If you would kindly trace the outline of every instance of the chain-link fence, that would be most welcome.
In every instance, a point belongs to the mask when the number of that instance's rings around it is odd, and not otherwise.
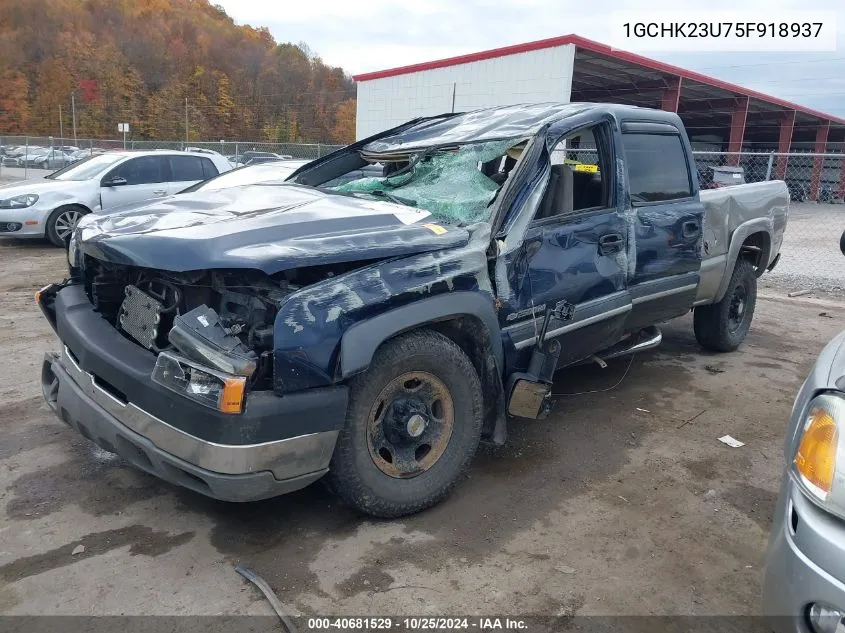
[[[275,154],[283,158],[311,160],[325,155],[337,149],[342,145],[319,143],[284,143],[237,141],[210,141],[194,142],[158,140],[152,141],[125,139],[80,139],[54,137],[16,136],[0,136],[0,179],[7,181],[41,177],[57,169],[96,152],[115,150],[154,150],[161,149],[182,150],[186,148],[198,148],[217,152],[229,158],[233,163],[240,162],[245,152],[259,152]]]

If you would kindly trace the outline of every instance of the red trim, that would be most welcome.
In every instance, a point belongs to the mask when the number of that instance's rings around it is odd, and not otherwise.
[[[823,158],[817,155],[813,160],[813,165],[811,178],[810,197],[810,201],[817,201],[820,185]],[[821,125],[817,128],[816,139],[814,149],[814,153],[821,154],[825,152],[830,124],[829,122]]]
[[[729,165],[739,166],[740,154],[745,131],[749,100],[746,96],[741,101],[732,114],[729,142],[728,148],[729,156],[727,161]]]
[[[360,82],[411,73],[447,67],[528,52],[561,46],[574,43],[573,38],[578,38],[572,34],[558,37],[493,49],[465,55],[373,72],[353,76],[352,80]]]
[[[795,115],[795,111],[790,111],[782,120],[779,135],[778,154],[776,168],[776,179],[781,180],[785,180],[788,162],[788,154],[791,148],[791,141],[794,129]],[[845,165],[845,160],[842,164]]]
[[[681,77],[675,77],[672,82],[672,86],[664,90],[661,102],[662,110],[676,113],[678,112],[679,99],[681,91],[682,81],[683,81]]]
[[[571,34],[563,36],[483,51],[466,55],[352,76],[354,81],[362,82],[405,74],[453,66],[511,55],[572,44],[585,50],[644,67],[731,92],[833,122],[840,125],[845,125],[845,119],[837,117],[808,108],[699,73],[611,47],[577,35]]]

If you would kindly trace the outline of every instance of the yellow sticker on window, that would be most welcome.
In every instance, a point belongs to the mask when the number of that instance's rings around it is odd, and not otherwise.
[[[598,165],[586,164],[577,164],[574,168],[575,171],[584,172],[589,172],[593,173],[598,172]]]
[[[427,223],[422,225],[430,230],[437,235],[441,235],[447,232],[447,229],[439,225]]]

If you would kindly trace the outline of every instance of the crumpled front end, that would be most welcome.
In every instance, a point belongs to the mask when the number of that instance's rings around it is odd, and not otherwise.
[[[249,280],[220,273],[204,272],[189,277],[135,270],[131,267],[90,262],[80,273],[81,281],[50,286],[39,292],[39,304],[62,342],[61,353],[46,355],[42,369],[42,387],[45,399],[58,417],[101,447],[170,482],[222,500],[243,501],[272,497],[306,486],[326,473],[337,436],[345,421],[348,390],[340,385],[280,397],[272,391],[272,342],[273,304],[285,291],[280,287]]]

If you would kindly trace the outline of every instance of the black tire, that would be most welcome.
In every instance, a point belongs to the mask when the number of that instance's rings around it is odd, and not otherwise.
[[[756,304],[757,288],[757,279],[754,266],[747,259],[739,259],[736,264],[725,294],[722,300],[715,304],[697,307],[694,311],[694,331],[698,343],[706,349],[719,352],[728,352],[736,350],[746,337],[752,321]]]
[[[69,219],[75,217],[74,226],[77,220],[88,213],[87,209],[79,205],[64,205],[54,210],[48,218],[45,229],[45,236],[53,245],[61,247],[66,246],[69,235],[63,235],[64,229]]]
[[[350,397],[345,428],[341,431],[326,480],[329,488],[348,504],[367,514],[381,518],[395,518],[419,512],[443,500],[467,472],[479,444],[482,426],[483,399],[481,385],[476,370],[468,357],[452,340],[434,331],[422,330],[396,337],[378,349],[368,370],[350,381]],[[445,443],[438,444],[439,457],[426,469],[407,476],[387,474],[384,470],[386,461],[377,466],[378,454],[373,452],[370,428],[386,424],[392,404],[387,405],[388,413],[378,414],[385,402],[383,395],[397,379],[409,373],[433,376],[448,392],[452,416],[451,430]]]

